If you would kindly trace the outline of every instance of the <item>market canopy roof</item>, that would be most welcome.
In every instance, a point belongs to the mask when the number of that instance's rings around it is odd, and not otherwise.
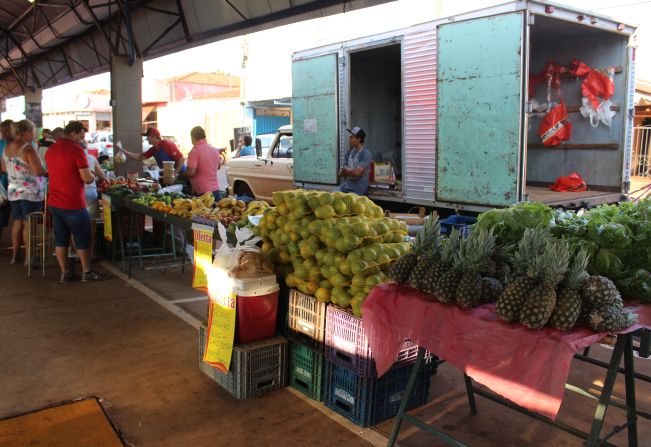
[[[385,3],[390,0],[131,0],[0,0],[0,98],[22,95],[27,89],[48,88],[74,80],[108,71],[111,56],[149,59],[222,39],[291,23]]]

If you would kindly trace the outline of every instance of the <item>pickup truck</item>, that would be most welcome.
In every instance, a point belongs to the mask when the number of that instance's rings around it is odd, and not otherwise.
[[[266,154],[260,157],[253,155],[234,158],[227,161],[225,166],[228,183],[228,192],[241,196],[246,196],[271,202],[273,192],[294,188],[293,165],[293,139],[291,126],[282,126],[278,130]]]

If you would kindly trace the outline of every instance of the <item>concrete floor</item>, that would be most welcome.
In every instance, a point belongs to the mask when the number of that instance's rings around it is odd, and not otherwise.
[[[3,248],[0,252],[0,355],[0,418],[42,407],[49,404],[88,395],[101,396],[111,404],[110,414],[129,442],[136,446],[188,446],[239,445],[282,446],[290,445],[339,446],[385,445],[393,420],[384,421],[372,430],[358,428],[335,416],[321,404],[311,402],[288,389],[275,392],[265,397],[237,401],[198,370],[196,325],[205,318],[205,304],[201,294],[190,288],[191,272],[180,273],[179,268],[146,271],[144,285],[136,281],[125,281],[120,273],[103,282],[59,284],[56,268],[50,267],[46,278],[28,278],[24,267],[9,265],[10,252]],[[582,441],[478,396],[479,415],[470,415],[461,372],[445,363],[433,378],[429,403],[412,413],[471,446],[581,446]],[[587,431],[595,406],[592,400],[568,392],[558,419]],[[599,391],[606,370],[574,360],[569,383]],[[398,442],[402,446],[440,446],[442,442],[405,424]],[[640,409],[651,412],[651,384],[638,381],[637,397]],[[640,419],[638,426],[640,446],[651,446],[651,421]],[[607,413],[606,430],[624,421],[625,412],[611,407]],[[651,360],[636,360],[638,370],[651,375]],[[627,445],[625,431],[611,439],[615,445]],[[596,347],[593,355],[606,359],[610,353],[607,349]],[[624,388],[620,377],[614,395],[621,400]]]

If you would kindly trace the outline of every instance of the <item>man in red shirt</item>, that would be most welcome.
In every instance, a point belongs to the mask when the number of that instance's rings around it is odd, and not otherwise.
[[[154,156],[159,168],[163,169],[163,161],[175,161],[175,174],[177,175],[184,170],[184,165],[185,159],[183,155],[176,145],[172,141],[162,139],[159,131],[155,128],[148,128],[147,132],[142,135],[147,137],[147,141],[152,145],[145,153],[134,153],[123,150],[123,151],[127,157],[141,161]]]
[[[89,169],[87,158],[80,144],[84,138],[86,130],[80,121],[70,121],[64,129],[64,135],[55,143],[48,148],[45,157],[49,173],[49,183],[48,204],[49,210],[52,215],[55,237],[55,249],[56,257],[62,272],[60,282],[68,282],[71,278],[68,268],[68,251],[70,236],[74,236],[75,248],[83,268],[82,282],[94,281],[103,279],[102,275],[92,270],[90,256],[90,218],[86,208],[84,184],[96,181]]]

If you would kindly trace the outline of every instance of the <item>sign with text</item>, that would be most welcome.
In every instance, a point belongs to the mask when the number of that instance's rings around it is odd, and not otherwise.
[[[193,223],[192,227],[194,243],[194,267],[192,283],[192,287],[203,290],[207,289],[208,285],[207,273],[212,266],[212,260],[213,240],[214,228],[210,226]]]
[[[237,292],[231,281],[220,282],[220,287],[209,287],[209,312],[207,338],[205,351],[203,355],[203,361],[225,373],[229,371],[232,355],[235,335]]]
[[[112,242],[112,237],[111,204],[111,196],[104,194],[102,194],[102,201],[104,221],[104,238],[110,242]]]

